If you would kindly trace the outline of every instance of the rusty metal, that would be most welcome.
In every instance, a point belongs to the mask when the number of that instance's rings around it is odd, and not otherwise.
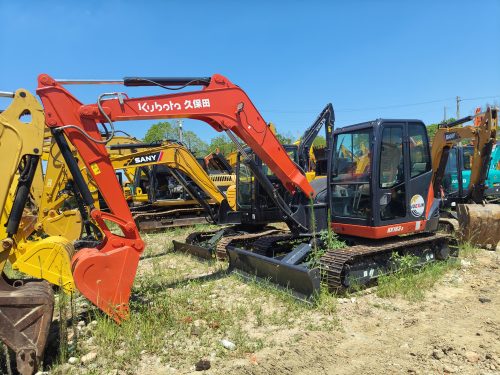
[[[459,239],[463,242],[468,242],[475,246],[491,250],[495,250],[500,240],[500,205],[496,204],[457,204],[457,214],[459,226],[458,235]]]
[[[24,285],[16,286],[22,282],[18,280],[12,285],[1,275],[0,280],[0,338],[7,346],[15,352],[18,372],[22,375],[30,375],[37,371],[39,363],[42,359],[48,335],[54,307],[54,297],[52,289],[46,281],[38,281],[28,282]]]

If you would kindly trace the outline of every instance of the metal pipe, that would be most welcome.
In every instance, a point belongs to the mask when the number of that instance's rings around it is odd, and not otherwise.
[[[163,142],[154,142],[150,143],[146,143],[126,144],[120,144],[108,146],[109,149],[112,150],[133,149],[146,148],[150,148],[162,146]]]
[[[0,91],[0,97],[3,97],[14,98],[15,94],[14,92],[2,91]]]
[[[483,116],[485,113],[486,112],[482,112],[474,115],[468,116],[449,123],[441,124],[438,126],[441,128],[449,128],[454,127],[456,126],[472,120],[479,116]]]
[[[210,83],[211,79],[210,77],[125,77],[123,85],[128,86],[154,86],[158,85],[167,86],[206,86]]]
[[[238,150],[245,159],[250,159],[249,155],[246,152],[241,144],[233,133],[229,130],[225,130],[226,133],[232,142],[234,143]]]
[[[55,79],[55,81],[61,84],[74,85],[106,84],[118,84],[128,86],[154,86],[158,85],[169,86],[208,86],[211,80],[211,77],[126,77],[122,80],[112,79],[108,80],[98,79]]]
[[[119,84],[123,85],[124,84],[124,80],[108,80],[86,79],[55,79],[55,81],[61,84],[74,85],[80,85],[101,84]]]

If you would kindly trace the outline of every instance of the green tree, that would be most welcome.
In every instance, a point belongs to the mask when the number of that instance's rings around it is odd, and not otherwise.
[[[154,124],[148,129],[144,138],[144,142],[151,142],[165,140],[179,140],[179,132],[177,127],[173,126],[170,122],[166,121],[162,121]],[[190,131],[183,131],[183,141],[191,151],[198,154],[203,155],[207,152],[208,146],[205,142],[200,139],[194,132]]]
[[[295,141],[292,134],[289,132],[284,134],[277,131],[276,134],[277,139],[278,139],[281,144],[293,144]]]
[[[323,136],[319,135],[318,134],[313,142],[313,146],[318,148],[325,147],[326,145],[326,138]]]
[[[178,130],[172,126],[172,124],[166,121],[162,121],[154,124],[148,129],[144,138],[144,142],[150,142],[159,141],[167,139],[178,139]]]
[[[192,152],[197,154],[199,156],[203,156],[207,154],[208,152],[208,147],[207,143],[202,140],[192,131],[183,131],[183,143],[187,145],[187,146]]]
[[[227,155],[232,152],[236,150],[235,146],[232,142],[227,135],[223,134],[216,137],[212,138],[210,144],[208,148],[210,153],[211,152],[217,152],[217,148],[222,154]]]

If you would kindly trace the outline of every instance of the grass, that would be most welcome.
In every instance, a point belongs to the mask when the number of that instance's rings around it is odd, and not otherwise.
[[[426,291],[432,288],[438,280],[440,280],[445,273],[452,269],[456,269],[458,265],[453,259],[448,261],[439,261],[433,262],[416,269],[403,268],[391,274],[381,275],[378,280],[377,296],[382,297],[390,297],[401,296],[410,301],[419,301],[424,299]]]
[[[68,326],[60,325],[60,346],[58,360],[50,368],[52,374],[67,373],[71,370],[79,373],[94,374],[106,373],[119,369],[129,373],[139,373],[142,366],[153,360],[158,369],[151,372],[163,372],[168,365],[182,372],[191,371],[195,363],[202,359],[209,359],[216,370],[223,362],[243,358],[264,348],[279,347],[286,348],[291,342],[298,342],[306,331],[332,332],[340,329],[337,298],[322,287],[320,293],[309,304],[297,301],[288,291],[276,288],[272,283],[255,279],[243,282],[240,276],[226,273],[227,262],[203,262],[187,255],[172,252],[172,239],[181,239],[193,231],[210,230],[211,226],[203,225],[196,228],[182,228],[143,236],[148,245],[140,263],[131,298],[131,318],[119,326],[93,306],[76,319],[84,320],[88,325],[78,328],[75,320]],[[377,293],[379,297],[390,298],[400,296],[411,301],[418,301],[424,298],[426,292],[448,271],[458,267],[454,262],[435,262],[420,268],[415,268],[415,260],[410,257],[401,257],[394,259],[400,266],[396,273],[380,277]],[[56,311],[69,318],[76,316],[73,302],[58,295]],[[69,356],[81,357],[90,352],[97,352],[97,359],[89,364],[68,367],[66,363]],[[342,247],[337,238],[328,232],[322,233],[322,247]],[[475,256],[476,251],[471,245],[463,245],[461,251],[468,258]],[[223,338],[236,344],[236,350],[229,350],[220,345]],[[373,307],[386,309],[385,303]],[[68,341],[67,334],[74,337]]]
[[[325,292],[318,296],[314,305],[299,302],[288,293],[273,286],[269,283],[259,281],[243,282],[239,276],[226,274],[227,262],[203,262],[184,254],[178,254],[171,251],[171,240],[191,233],[192,229],[145,235],[148,259],[141,261],[132,294],[130,319],[119,326],[93,307],[84,314],[83,321],[92,322],[92,328],[84,328],[79,333],[77,350],[70,355],[80,357],[94,350],[98,353],[96,361],[83,366],[86,373],[104,373],[117,369],[134,374],[150,358],[159,358],[158,366],[169,366],[188,372],[199,359],[210,359],[213,367],[222,361],[245,357],[264,348],[283,344],[302,335],[304,330],[330,331],[338,326],[335,297]],[[229,350],[220,345],[223,338],[236,344],[236,350]],[[64,367],[65,354],[51,370],[58,374]],[[206,225],[196,230],[208,230]]]
[[[397,265],[398,270],[393,273],[380,276],[378,280],[378,285],[376,293],[379,297],[390,298],[400,296],[410,301],[419,301],[424,299],[426,292],[434,286],[436,282],[442,278],[444,274],[451,270],[460,269],[460,262],[455,258],[450,258],[445,261],[436,261],[425,265],[421,267],[416,267],[418,258],[411,256],[396,256],[392,259]],[[459,255],[461,259],[475,259],[479,250],[469,243],[464,243],[459,245]]]

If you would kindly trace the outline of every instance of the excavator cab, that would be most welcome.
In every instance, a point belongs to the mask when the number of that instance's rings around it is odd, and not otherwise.
[[[432,220],[433,195],[430,191],[432,176],[432,169],[428,137],[424,123],[417,120],[391,120],[382,119],[354,125],[335,130],[331,155],[331,170],[328,177],[328,194],[330,202],[331,221],[334,231],[340,234],[370,238],[382,238],[401,234],[417,232],[424,230],[431,231],[435,230],[436,220]]]
[[[291,290],[298,298],[308,298],[319,290],[320,280],[332,290],[347,288],[353,285],[368,285],[380,275],[391,271],[394,265],[391,259],[393,253],[416,256],[420,264],[448,257],[449,251],[447,234],[436,234],[439,216],[439,208],[434,199],[432,183],[433,173],[427,131],[424,123],[418,120],[391,120],[382,119],[336,129],[329,143],[328,172],[326,178],[311,181],[316,193],[311,203],[315,216],[313,229],[313,221],[305,222],[309,232],[299,234],[281,232],[252,238],[252,242],[236,238],[226,249],[230,260],[230,268],[245,276],[250,275],[269,280]],[[250,174],[242,174],[240,162],[238,173],[239,211],[244,197],[255,222],[265,211],[261,207],[251,207],[257,200],[255,187]],[[351,246],[347,249],[326,249],[319,259],[319,265],[313,261],[315,246],[322,246],[318,228],[326,228],[329,222],[337,234]],[[283,197],[293,209],[296,203]],[[330,213],[330,220],[323,214],[324,210]]]

